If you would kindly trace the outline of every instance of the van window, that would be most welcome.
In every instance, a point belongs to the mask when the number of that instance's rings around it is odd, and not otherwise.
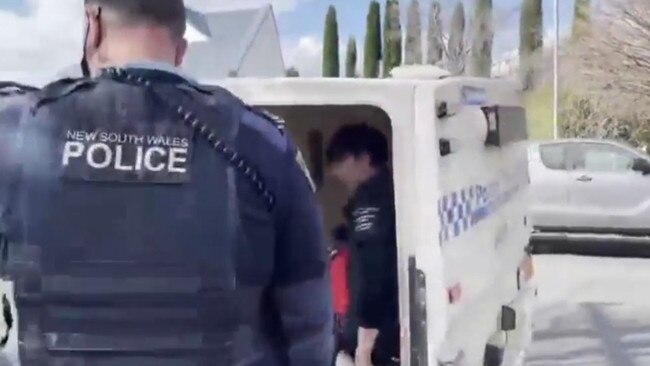
[[[567,170],[567,163],[566,165],[567,158],[567,149],[566,145],[562,144],[547,144],[545,145],[540,145],[539,149],[540,151],[540,157],[542,162],[548,169],[557,170]]]
[[[511,106],[488,106],[480,108],[484,114],[488,128],[485,145],[499,146],[503,146],[510,143],[526,140],[528,136],[528,130],[525,109],[521,107]]]
[[[521,107],[507,106],[499,106],[498,111],[499,127],[501,136],[502,144],[515,142],[525,140],[528,138],[527,122],[525,109]]]

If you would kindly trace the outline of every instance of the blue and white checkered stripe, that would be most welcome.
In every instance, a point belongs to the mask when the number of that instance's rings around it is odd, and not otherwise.
[[[438,202],[438,207],[440,223],[439,242],[443,244],[448,241],[459,236],[473,227],[489,216],[500,207],[510,201],[515,194],[522,188],[521,182],[504,190],[496,183],[488,186],[474,185],[460,190],[456,192],[449,193],[441,197]]]
[[[458,191],[449,193],[441,197],[438,202],[438,209],[441,228],[439,235],[440,242],[443,243],[451,239],[459,236],[476,224],[476,220],[475,213],[487,205],[488,201],[485,187],[474,185],[462,189]]]

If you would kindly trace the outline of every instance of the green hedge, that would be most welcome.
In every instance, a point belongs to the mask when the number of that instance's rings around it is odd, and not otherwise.
[[[549,86],[545,86],[535,90],[530,91],[525,94],[525,104],[527,111],[527,115],[530,139],[548,139],[553,138],[553,88]]]

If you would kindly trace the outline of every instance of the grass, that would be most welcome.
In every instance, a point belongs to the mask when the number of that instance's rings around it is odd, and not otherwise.
[[[553,87],[545,86],[538,89],[526,93],[525,98],[525,104],[526,108],[530,139],[536,140],[539,139],[549,139],[553,137]]]

